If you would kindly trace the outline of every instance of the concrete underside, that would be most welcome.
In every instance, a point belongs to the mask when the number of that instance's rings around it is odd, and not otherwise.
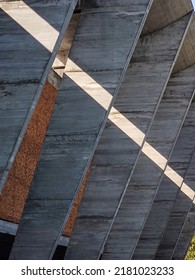
[[[4,70],[0,75],[0,120],[0,153],[1,199],[0,216],[2,220],[0,228],[1,235],[0,250],[8,250],[4,256],[13,259],[51,259],[56,257],[58,245],[67,247],[65,259],[184,259],[195,229],[194,185],[195,177],[194,151],[195,119],[194,112],[195,66],[195,20],[190,0],[143,0],[79,1],[75,15],[73,13],[78,1],[30,1],[0,1],[0,56]],[[70,240],[62,237],[63,233],[70,235]],[[9,235],[16,237],[9,239]]]

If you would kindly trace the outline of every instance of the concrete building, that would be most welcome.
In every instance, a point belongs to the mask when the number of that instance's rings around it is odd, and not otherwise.
[[[194,100],[195,78],[195,17],[191,0],[69,0],[55,1],[17,0],[15,1],[0,1],[0,178],[0,259],[36,259],[103,259],[184,259],[195,231],[195,156],[195,105]]]

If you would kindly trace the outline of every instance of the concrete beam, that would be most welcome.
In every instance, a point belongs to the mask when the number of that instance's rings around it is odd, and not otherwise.
[[[145,225],[143,238],[146,238],[144,246],[142,242],[142,253],[147,250],[147,259],[154,259],[162,238],[164,233],[176,199],[180,188],[182,187],[183,179],[187,170],[193,153],[195,148],[194,141],[195,134],[194,117],[194,103],[192,103],[186,119],[183,126],[179,136],[170,160],[169,161],[169,165],[179,174],[178,181],[179,187],[173,182],[165,176],[163,178],[156,196],[153,205],[152,209]],[[191,77],[194,78],[194,71],[193,66],[191,73]],[[163,249],[164,251],[169,250],[169,246]],[[161,249],[162,259],[164,259],[162,250]],[[138,255],[138,246],[137,249],[137,258],[139,258]],[[153,222],[158,220],[158,224]],[[141,254],[140,250],[139,257]],[[170,259],[171,252],[169,256]],[[190,68],[187,70],[190,71]],[[165,257],[166,260],[166,254]]]
[[[157,183],[156,183],[157,193],[144,226],[134,253],[133,259],[154,259],[166,222],[170,214],[171,205],[174,201],[174,193],[178,192],[180,185],[176,185],[176,180],[174,183],[174,177],[167,177],[165,168],[164,174],[164,178],[161,177]],[[179,123],[179,118],[182,120],[180,108],[185,108],[185,101],[191,104],[190,97],[194,95],[195,81],[194,75],[195,65],[192,67],[182,71],[171,78],[169,91],[172,95],[176,94],[175,100],[172,104],[173,108],[171,110],[171,104],[167,104],[167,109],[169,112],[165,114],[168,118],[167,123],[169,123],[169,127],[162,138],[162,145],[160,148],[158,143],[156,143],[163,155],[168,145],[171,149],[175,148],[171,157],[169,154],[170,160],[167,156],[168,165],[172,167],[180,177],[181,182],[183,174],[180,169],[182,165],[177,166],[176,164],[172,165],[175,156],[178,161],[178,154],[181,155],[177,148],[182,146],[177,144],[176,145],[177,137],[171,140],[171,136],[175,134],[175,129]],[[187,146],[188,142],[185,140],[182,145],[186,149],[182,156],[186,158],[191,146]],[[181,144],[181,140],[180,140],[184,133],[182,127],[178,140],[180,144]],[[156,176],[163,175],[157,171]],[[178,111],[178,113],[174,112],[176,106]],[[174,117],[169,114],[176,113]],[[168,143],[165,140],[166,134]],[[187,99],[186,93],[189,94]],[[176,96],[180,97],[180,101]],[[174,119],[178,123],[174,123]],[[183,119],[186,117],[183,114]],[[184,127],[187,125],[184,122]],[[182,171],[186,170],[183,167]],[[154,191],[153,196],[156,195]],[[187,107],[186,113],[188,111]]]
[[[52,69],[51,69],[48,76],[48,82],[52,85],[58,90],[59,90],[60,85],[61,81],[61,77]]]
[[[69,242],[70,238],[66,236],[60,236],[58,243],[58,245],[67,247]]]
[[[68,27],[64,36],[57,54],[53,64],[52,67],[57,74],[62,78],[64,74],[65,67],[70,51],[74,37],[75,33],[78,23],[80,15],[80,13],[75,13],[73,14]]]
[[[0,232],[3,233],[13,235],[15,235],[18,227],[18,225],[7,221],[1,220],[0,221]]]
[[[187,220],[187,216],[192,208],[194,210],[193,202],[194,203],[195,188],[194,185],[195,178],[194,174],[195,168],[195,147],[194,143],[195,131],[195,116],[194,112],[195,108],[194,101],[193,102],[190,109],[188,118],[186,120],[186,124],[184,124],[185,135],[181,135],[185,140],[185,144],[186,152],[185,150],[181,157],[182,146],[184,145],[180,146],[180,150],[178,150],[178,154],[181,158],[180,163],[180,170],[182,171],[186,163],[187,159],[189,159],[188,166],[185,170],[184,182],[182,182],[180,188],[176,194],[172,188],[172,195],[170,201],[167,202],[167,206],[175,197],[173,206],[170,212],[169,220],[168,221],[157,252],[155,259],[170,259],[174,256],[175,260],[177,256],[177,251],[176,247],[178,246],[187,245],[185,244],[179,244],[179,240],[183,229],[188,230],[189,225]],[[182,189],[187,190],[183,193]],[[193,227],[195,226],[192,222]],[[186,228],[184,229],[184,225]],[[192,235],[194,231],[193,229]]]
[[[12,223],[4,220],[0,220],[0,233],[10,234],[11,235],[15,236],[17,232],[18,226],[18,224]],[[65,236],[61,236],[59,240],[59,241],[58,245],[63,246],[68,246],[69,241],[69,237]]]
[[[165,194],[165,188],[167,193],[169,193],[162,180],[162,187],[160,180],[157,188],[158,190],[156,199],[155,199],[145,224],[137,246],[133,256],[134,259],[154,259],[157,249],[159,245],[160,235],[162,234],[162,230],[165,224],[167,214],[167,220],[169,216],[168,205],[164,200]],[[175,65],[173,72],[177,72],[175,76],[172,74],[173,76],[171,80],[173,84],[171,92],[175,93],[173,89],[180,87],[181,94],[185,95],[186,92],[192,92],[195,87],[194,80],[195,64],[191,68],[191,63],[195,63],[194,59],[189,59],[187,63],[183,63],[183,57],[186,49],[191,50],[195,47],[195,35],[192,31],[195,27],[195,19],[193,14],[192,21],[187,33],[183,44],[178,58]],[[169,134],[170,132],[168,128],[167,133],[167,138],[169,145],[173,144],[173,149],[176,143],[177,139],[176,137],[174,144],[170,140]],[[179,70],[183,70],[184,64],[187,69],[179,73],[175,69]],[[171,122],[170,127],[172,129],[176,127]],[[167,144],[163,146],[167,149]],[[164,155],[164,147],[162,151]],[[192,58],[191,53],[189,57]],[[170,180],[166,178],[165,181]],[[162,190],[163,194],[160,194]],[[182,104],[182,99],[180,101]],[[176,100],[176,105],[178,104]],[[171,116],[169,122],[172,118]]]
[[[195,226],[195,201],[194,199],[193,204],[185,220],[182,230],[178,239],[174,250],[172,255],[172,259],[177,260],[184,260],[189,247],[193,236],[194,236]]]
[[[86,187],[77,218],[66,254],[66,259],[98,259],[103,252],[102,258],[107,258],[107,252],[103,253],[104,245],[115,218],[125,191],[137,160],[147,132],[165,89],[176,59],[179,47],[181,43],[190,19],[189,15],[161,31],[144,37],[139,41],[122,85],[114,103],[114,107],[111,111],[106,126],[99,143],[92,161],[91,168]],[[120,228],[115,235],[116,239],[114,245],[109,252],[113,255],[108,259],[119,258],[125,259],[123,254],[131,241],[120,240],[121,230]],[[123,229],[126,225],[124,216],[120,222],[120,225]],[[170,40],[175,30],[180,30],[175,38]],[[122,250],[118,250],[122,242],[124,246]],[[86,245],[91,243],[91,247]],[[163,57],[167,57],[166,61]]]
[[[147,19],[144,27],[142,33],[142,35],[146,35],[146,34],[154,32],[163,28],[174,22],[192,10],[193,8],[192,4],[190,0],[161,0],[158,0],[154,1],[150,11],[150,13]]]
[[[3,131],[0,136],[0,154],[1,158],[0,165],[0,192],[6,180],[27,128],[39,98],[64,34],[74,10],[77,0],[69,1],[70,0],[58,1],[48,1],[50,2],[30,1],[20,1],[1,1],[0,6],[0,42],[1,64],[2,69],[0,78],[1,82],[0,95],[1,100],[0,111],[0,130]]]
[[[181,127],[189,108],[189,104],[191,101],[195,84],[195,79],[192,79],[192,83],[189,87],[187,92],[186,87],[186,83],[184,83],[182,88],[181,77],[171,80],[154,118],[142,149],[142,152],[138,160],[126,192],[123,199],[104,248],[102,259],[132,259],[134,252],[148,214],[153,202],[160,181],[164,170],[166,170],[167,162],[169,158],[176,140],[180,132]],[[142,250],[142,254],[140,259],[144,258],[144,254]],[[179,85],[177,89],[177,81]],[[185,96],[186,92],[188,96]]]
[[[176,73],[189,67],[195,64],[195,54],[194,56],[195,50],[195,12],[193,15],[192,23],[189,28],[188,32],[187,32],[185,40],[180,52],[180,55],[177,61],[173,70],[173,73]]]
[[[138,40],[149,9],[152,1],[147,0],[143,1],[121,1],[98,1],[99,7],[93,8],[94,1],[88,1],[89,6],[82,10],[77,30],[58,96],[38,165],[15,240],[10,258],[15,259],[38,259],[47,259],[52,258],[60,236],[89,165],[103,128],[114,97],[117,93]]]

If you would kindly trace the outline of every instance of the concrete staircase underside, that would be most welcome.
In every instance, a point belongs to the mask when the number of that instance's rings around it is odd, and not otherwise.
[[[9,259],[52,259],[58,244],[68,247],[64,259],[184,259],[195,229],[195,187],[194,152],[195,118],[194,111],[195,67],[195,19],[191,1],[146,0],[76,1],[71,0],[55,1],[39,1],[0,1],[0,55],[3,71],[0,75],[0,119],[0,171],[2,196],[7,186],[6,182],[14,168],[14,163],[21,148],[26,132],[36,108],[46,81],[52,82],[59,89],[51,117],[34,174],[21,210],[22,214],[17,225],[2,222],[2,229],[15,236]],[[78,213],[72,221],[70,236],[63,239],[63,234],[73,210]],[[52,69],[52,63],[54,71],[64,75],[56,79]],[[9,222],[16,223],[13,217],[9,215]],[[75,7],[77,14],[73,14]]]

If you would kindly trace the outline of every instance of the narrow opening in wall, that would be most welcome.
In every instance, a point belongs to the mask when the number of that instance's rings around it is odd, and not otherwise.
[[[58,245],[54,254],[52,260],[64,260],[65,255],[67,247],[65,246]]]
[[[10,253],[11,251],[15,236],[10,234],[4,233],[0,233],[0,260],[8,260],[9,258]]]

